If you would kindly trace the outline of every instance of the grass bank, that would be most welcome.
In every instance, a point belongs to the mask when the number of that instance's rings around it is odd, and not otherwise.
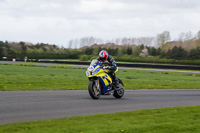
[[[88,85],[88,80],[85,75],[86,68],[76,68],[60,66],[42,66],[26,64],[0,64],[0,90],[4,91],[27,90],[50,90],[83,89],[87,89]],[[117,75],[124,83],[126,89],[191,89],[200,88],[200,74],[177,73],[171,72],[152,72],[148,71],[126,70],[119,70]]]
[[[180,107],[157,109],[151,109],[135,111],[108,114],[94,115],[77,117],[49,120],[31,122],[17,123],[12,124],[0,125],[0,132],[3,133],[196,133],[200,132],[200,106],[193,107]]]

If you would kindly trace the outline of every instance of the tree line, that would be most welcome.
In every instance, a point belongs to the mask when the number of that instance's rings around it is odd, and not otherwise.
[[[128,56],[139,57],[144,50],[145,49],[147,50],[146,54],[142,57],[150,57],[148,58],[154,57],[170,59],[181,60],[189,59],[190,60],[195,60],[200,59],[200,47],[195,48],[188,51],[184,49],[180,46],[178,47],[176,46],[166,51],[162,50],[159,46],[158,48],[149,46],[139,45],[134,48],[127,46],[129,47],[113,48],[109,48],[97,47],[99,48],[88,47],[84,49],[74,49],[58,48],[58,47],[54,45],[42,44],[33,45],[29,46],[25,45],[25,43],[21,42],[17,45],[21,46],[19,48],[20,50],[13,49],[9,44],[8,42],[4,42],[0,41],[0,57],[17,58],[23,58],[26,56],[30,58],[41,59],[71,59],[79,59],[82,55],[86,55],[88,60],[89,59],[98,56],[99,51],[103,50],[107,50],[108,53],[113,56],[121,56],[119,57]]]
[[[132,58],[132,57],[155,58],[159,58],[179,60],[200,60],[200,30],[195,36],[190,32],[185,33],[181,33],[177,39],[173,41],[170,41],[170,33],[167,31],[165,31],[159,34],[158,34],[156,38],[148,37],[133,38],[129,38],[115,39],[115,43],[108,43],[100,45],[92,44],[99,39],[94,38],[88,37],[90,38],[82,38],[80,43],[84,46],[80,48],[73,48],[75,49],[69,48],[59,47],[54,44],[53,45],[49,44],[41,43],[34,44],[23,42],[16,42],[0,41],[0,58],[4,57],[13,58],[23,58],[26,56],[33,59],[71,59],[90,60],[98,56],[99,51],[103,50],[107,50],[110,55],[115,56],[116,60],[118,59],[123,60],[123,57],[128,57]],[[121,45],[117,45],[117,42],[121,42]],[[69,42],[72,46],[73,41]],[[152,45],[153,41],[156,45]],[[99,41],[100,43],[100,38]]]

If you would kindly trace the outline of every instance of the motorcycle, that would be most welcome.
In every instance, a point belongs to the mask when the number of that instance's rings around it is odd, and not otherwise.
[[[108,73],[110,66],[109,67],[108,62],[102,62],[104,63],[97,61],[99,60],[93,59],[91,63],[86,72],[86,76],[87,76],[89,80],[88,89],[90,96],[94,99],[99,99],[101,95],[112,95],[116,98],[120,98],[123,97],[124,93],[124,85],[122,81],[118,78],[119,82],[120,89],[115,90],[115,86],[113,84],[112,79],[108,74]],[[118,67],[117,70],[116,69],[115,74],[118,70]]]

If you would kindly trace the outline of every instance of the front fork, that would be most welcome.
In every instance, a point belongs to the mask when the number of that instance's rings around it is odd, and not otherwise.
[[[95,86],[97,87],[97,91],[100,92],[101,92],[100,83],[99,84],[99,79],[93,81],[95,81]]]

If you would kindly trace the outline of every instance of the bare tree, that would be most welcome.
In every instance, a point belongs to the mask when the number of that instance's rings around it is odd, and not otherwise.
[[[131,45],[137,44],[136,43],[136,39],[137,38],[133,37],[131,39]]]
[[[98,44],[102,44],[104,41],[102,39],[98,38],[97,38],[95,43]]]
[[[138,38],[132,38],[132,42],[135,42],[133,44],[139,45],[143,44],[147,46],[148,46],[152,45],[154,40],[155,40],[155,37],[140,37]]]
[[[119,45],[120,43],[121,45],[121,39],[120,38],[116,38],[114,42],[114,43]]]
[[[200,40],[200,31],[198,31],[197,34],[197,40]]]
[[[179,34],[178,42],[179,41],[184,42],[185,40],[184,41],[185,37],[185,33],[183,32]]]
[[[79,44],[79,39],[75,39],[73,45],[75,49],[78,48]]]
[[[68,48],[72,48],[73,40],[70,40],[68,43]]]
[[[96,43],[96,38],[92,37],[89,37],[89,43],[88,41],[89,46],[90,46]]]
[[[84,37],[80,39],[80,47],[83,47],[87,45],[87,38]]]
[[[162,32],[162,33],[157,35],[157,45],[160,47],[170,40],[170,35],[169,31],[166,31]]]
[[[193,36],[191,31],[190,31],[186,33],[185,36],[185,41],[188,41],[193,39]]]
[[[121,39],[123,40],[121,41],[122,43],[122,45],[124,45],[128,44],[128,38],[125,37]]]

